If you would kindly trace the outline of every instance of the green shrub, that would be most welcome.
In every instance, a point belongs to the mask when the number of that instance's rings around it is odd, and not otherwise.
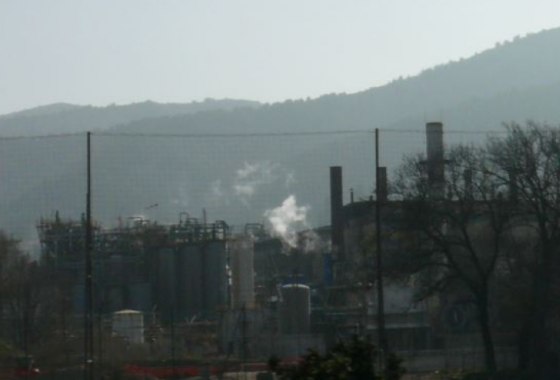
[[[403,359],[399,357],[394,353],[390,353],[387,357],[385,362],[386,368],[385,380],[400,380],[406,371],[402,364]]]

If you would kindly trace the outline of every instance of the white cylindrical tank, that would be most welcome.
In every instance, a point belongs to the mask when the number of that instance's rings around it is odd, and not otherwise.
[[[288,284],[281,287],[282,301],[280,305],[280,325],[281,333],[286,334],[307,334],[310,330],[310,289],[308,286],[301,284]]]
[[[254,285],[254,243],[252,238],[246,237],[238,237],[229,241],[228,240],[229,261],[231,269],[232,290],[231,294],[232,298],[232,308],[238,309],[244,306],[249,308],[253,307],[255,298]]]
[[[133,310],[123,310],[113,313],[112,319],[112,329],[113,333],[124,338],[130,342],[140,344],[144,343],[144,321],[142,312]]]

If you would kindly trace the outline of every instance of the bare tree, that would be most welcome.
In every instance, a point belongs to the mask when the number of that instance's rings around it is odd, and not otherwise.
[[[529,257],[524,257],[525,269],[529,272],[531,280],[526,309],[524,310],[520,340],[520,366],[538,375],[547,369],[551,342],[547,329],[550,325],[550,317],[552,294],[555,284],[555,273],[559,267],[560,257],[560,129],[528,122],[526,126],[515,124],[507,125],[508,134],[505,138],[495,139],[490,142],[488,149],[490,159],[494,165],[494,175],[514,189],[517,200],[516,207],[523,223],[532,229],[534,236],[532,245],[528,251]]]
[[[33,260],[20,249],[19,242],[0,231],[0,306],[2,310],[3,331],[8,334],[2,337],[10,342],[24,353],[30,353],[31,347],[47,337],[55,329],[51,322],[55,317],[49,309],[49,305],[53,300],[52,288],[48,283],[42,269],[37,262]]]
[[[408,158],[400,168],[395,188],[403,197],[402,226],[408,231],[409,243],[400,256],[400,266],[421,279],[423,284],[419,297],[426,297],[453,288],[465,289],[477,312],[477,321],[484,347],[486,368],[490,371],[496,371],[496,362],[493,338],[490,323],[490,297],[498,263],[507,248],[510,221],[513,216],[509,198],[503,195],[502,184],[492,174],[491,164],[484,150],[466,146],[453,147],[447,158],[443,183],[431,183],[423,155]]]

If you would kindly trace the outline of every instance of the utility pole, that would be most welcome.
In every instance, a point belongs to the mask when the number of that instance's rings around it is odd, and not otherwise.
[[[98,350],[98,356],[97,360],[98,364],[97,366],[99,373],[102,373],[103,361],[103,306],[104,302],[100,296],[102,292],[101,289],[101,283],[98,286],[98,300],[99,304],[98,311]]]
[[[93,243],[92,228],[91,205],[91,132],[87,132],[87,183],[86,206],[85,246],[85,296],[84,331],[84,376],[85,380],[94,380],[94,368],[93,357],[94,353],[93,338],[93,287],[92,264],[92,247]]]
[[[385,324],[384,301],[383,278],[382,253],[382,234],[381,207],[382,195],[379,160],[379,129],[375,128],[375,154],[376,176],[376,200],[375,204],[376,222],[376,266],[378,313],[377,317],[378,333],[378,344],[383,356],[387,355],[388,348],[388,344],[386,336]]]
[[[177,379],[176,366],[176,359],[175,338],[175,309],[174,300],[172,301],[173,303],[171,309],[171,328],[170,333],[171,347],[172,367],[173,379]]]
[[[247,324],[246,305],[247,304],[243,303],[242,308],[242,361],[242,370],[244,375],[244,379],[248,379],[247,378],[246,368],[248,343],[247,340]]]

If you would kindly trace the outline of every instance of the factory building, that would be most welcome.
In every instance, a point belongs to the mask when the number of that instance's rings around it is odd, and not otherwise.
[[[272,355],[283,357],[293,357],[306,353],[309,348],[325,351],[324,333],[315,327],[314,316],[322,302],[319,298],[323,290],[326,279],[330,278],[330,270],[324,270],[331,264],[330,245],[330,227],[298,232],[297,247],[291,246],[277,237],[270,235],[262,224],[250,224],[245,227],[245,236],[238,236],[230,241],[230,262],[232,274],[232,307],[223,314],[220,326],[220,343],[222,351],[250,359],[266,359]],[[240,286],[249,280],[253,281],[253,302],[236,302],[235,289],[236,269],[235,256],[243,250],[246,260],[250,254],[253,258],[253,275],[249,277],[244,272]]]
[[[387,264],[395,257],[403,253],[414,253],[418,246],[419,234],[401,227],[403,211],[406,207],[405,201],[389,196],[386,169],[380,168],[377,197],[343,204],[340,195],[342,191],[342,168],[331,168],[332,225],[340,226],[341,231],[332,233],[333,249],[333,284],[325,287],[328,307],[324,309],[323,322],[326,326],[333,326],[332,332],[335,336],[342,337],[356,333],[367,334],[376,338],[379,330],[379,313],[376,287],[378,282],[376,256],[376,225],[379,219],[383,243],[382,260]],[[382,277],[383,285],[385,330],[391,349],[401,351],[413,351],[471,347],[481,344],[477,330],[476,315],[471,304],[460,289],[450,288],[433,296],[420,300],[416,298],[421,286],[418,274],[408,274],[406,281],[388,273]],[[445,197],[445,160],[443,134],[443,124],[429,122],[426,126],[426,161],[427,183],[430,196],[437,199]],[[507,331],[503,333],[503,341],[501,335],[496,333],[496,341],[508,345]],[[376,213],[381,210],[378,220]],[[450,207],[455,207],[451,201]]]
[[[377,282],[374,251],[375,221],[375,200],[352,203],[344,206],[344,217],[345,260],[342,264],[344,268],[337,268],[336,291],[338,298],[334,297],[339,307],[351,311],[345,323],[348,333],[358,330],[375,336],[377,332],[378,306],[376,287]],[[415,296],[418,289],[414,280],[405,281],[388,276],[383,278],[384,286],[384,309],[387,337],[393,349],[404,350],[417,350],[434,348],[433,328],[434,318],[437,313],[437,302],[433,300],[416,301]],[[384,216],[383,237],[384,256],[388,259],[393,255],[397,255],[404,250],[411,249],[407,240],[413,238],[398,230],[397,216],[402,207],[401,202],[386,202],[383,207]]]
[[[271,355],[298,356],[311,347],[322,351],[337,340],[357,333],[375,336],[378,330],[375,265],[371,239],[376,228],[376,202],[383,202],[383,227],[385,255],[390,255],[409,249],[407,242],[411,237],[399,232],[397,219],[403,203],[389,200],[386,169],[380,170],[378,199],[343,204],[343,173],[341,167],[331,167],[330,171],[331,207],[331,225],[298,233],[298,243],[294,248],[268,232],[262,224],[247,224],[242,234],[233,235],[226,222],[205,223],[181,213],[177,224],[164,225],[136,218],[116,228],[106,229],[94,223],[94,275],[97,280],[96,302],[105,313],[134,309],[146,316],[156,314],[163,324],[177,324],[177,331],[185,330],[194,336],[197,323],[201,326],[201,331],[214,328],[220,352],[247,358],[266,358]],[[417,284],[383,278],[385,287],[385,322],[392,348],[399,350],[417,350],[437,348],[442,304],[435,298],[416,303]],[[42,220],[38,226],[42,245],[42,261],[59,279],[62,288],[71,290],[76,312],[83,311],[83,254],[85,222],[62,221],[57,214],[54,220]],[[434,192],[442,194],[444,161],[442,124],[430,122],[427,126],[428,144],[428,176]]]
[[[217,320],[219,311],[227,307],[229,303],[227,241],[229,237],[229,228],[225,222],[203,223],[182,214],[178,224],[164,225],[137,218],[130,219],[128,224],[111,229],[104,229],[98,224],[94,224],[93,272],[94,276],[96,309],[106,314],[125,309],[137,310],[146,313],[157,313],[164,322],[179,321],[194,317],[205,320]],[[85,221],[64,221],[58,215],[52,220],[41,220],[38,227],[42,250],[41,262],[51,273],[61,289],[72,300],[73,312],[82,313],[84,302],[84,251]]]
[[[381,233],[383,237],[383,257],[390,257],[404,250],[413,249],[409,243],[415,238],[400,230],[399,223],[399,215],[402,209],[402,201],[388,200],[387,168],[380,168],[377,186],[379,199],[364,200],[343,205],[341,194],[343,193],[342,168],[334,166],[331,170],[331,204],[332,226],[339,226],[338,232],[333,230],[332,236],[334,260],[333,264],[334,282],[329,288],[329,301],[330,309],[325,312],[325,319],[335,327],[336,335],[343,336],[358,333],[376,336],[378,327],[378,304],[376,286],[378,279],[376,275],[375,242],[377,201],[382,203],[381,226]],[[387,337],[393,349],[402,350],[417,350],[434,348],[438,345],[434,327],[439,311],[439,301],[434,299],[419,301],[415,299],[418,288],[414,281],[397,281],[388,276],[383,278],[384,292],[384,316]],[[427,139],[427,161],[429,178],[433,191],[440,193],[443,191],[444,160],[443,143],[443,127],[441,123],[428,123],[426,127]]]

